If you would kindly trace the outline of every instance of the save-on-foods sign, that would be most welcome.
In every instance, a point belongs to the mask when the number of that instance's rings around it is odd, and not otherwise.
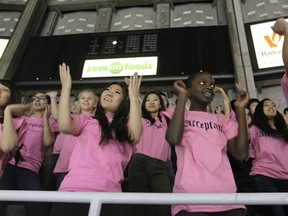
[[[112,77],[131,76],[136,72],[140,75],[146,76],[157,75],[157,67],[158,59],[157,55],[152,57],[138,57],[124,58],[102,59],[93,59],[85,61],[82,73],[82,78],[89,78],[108,77]]]

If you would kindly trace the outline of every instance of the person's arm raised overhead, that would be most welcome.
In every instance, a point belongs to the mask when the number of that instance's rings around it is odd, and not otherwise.
[[[278,18],[274,25],[273,24],[272,29],[276,34],[283,35],[284,37],[284,39],[282,51],[282,57],[285,69],[285,72],[288,77],[288,22],[283,18]]]
[[[245,109],[248,103],[250,98],[249,94],[245,88],[239,83],[236,83],[236,88],[238,96],[237,99],[234,104],[235,104],[235,108],[238,119],[238,136],[234,139],[228,141],[228,148],[229,152],[235,157],[236,160],[243,161],[247,158],[248,154],[248,143],[249,143],[247,126],[246,113]]]
[[[224,112],[224,113],[226,117],[230,117],[231,115],[231,108],[230,101],[226,93],[223,88],[222,88],[218,86],[215,87],[215,92],[219,92],[221,95],[223,104]]]
[[[9,105],[5,108],[4,113],[3,131],[1,145],[1,150],[4,152],[9,152],[13,150],[17,147],[18,141],[18,134],[13,125],[13,116],[11,110],[16,105]]]
[[[283,90],[283,93],[285,97],[286,103],[286,107],[288,103],[288,22],[283,18],[278,18],[274,25],[272,27],[272,31],[273,29],[274,33],[284,36],[284,40],[282,50],[282,60],[284,64],[285,72],[281,81],[281,85]]]
[[[51,113],[51,109],[50,105],[46,104],[45,106],[45,110],[43,118],[44,118],[43,136],[43,142],[45,146],[52,146],[50,145],[54,144],[56,136],[55,137],[55,133],[52,132],[50,127],[49,118]]]
[[[128,85],[129,96],[130,102],[130,109],[128,123],[128,131],[133,141],[133,145],[139,142],[142,133],[142,129],[141,112],[139,98],[139,90],[141,85],[142,77],[141,75],[139,78],[137,73],[136,73],[132,76],[131,76],[129,81],[125,80]]]
[[[61,83],[62,85],[60,98],[58,110],[57,121],[60,132],[72,134],[76,129],[77,125],[76,125],[75,121],[72,120],[70,114],[70,93],[72,85],[72,81],[70,73],[70,69],[69,66],[64,63],[63,64],[59,66],[59,70]]]
[[[174,92],[178,95],[177,102],[174,114],[169,124],[168,128],[166,132],[166,139],[171,145],[175,145],[179,144],[181,140],[183,135],[184,125],[184,115],[186,106],[186,102],[188,98],[188,91],[186,90],[186,86],[184,82],[180,80],[176,81],[175,81],[173,86]]]
[[[53,119],[57,121],[57,114],[58,110],[57,105],[57,91],[49,91],[51,92],[47,92],[46,95],[50,96],[51,102],[50,107],[51,105],[51,112]]]

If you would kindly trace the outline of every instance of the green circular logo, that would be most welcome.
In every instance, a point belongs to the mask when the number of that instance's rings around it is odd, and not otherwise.
[[[121,63],[117,62],[114,62],[116,63],[112,63],[109,67],[109,71],[113,74],[116,74],[121,72],[123,68],[123,65]]]

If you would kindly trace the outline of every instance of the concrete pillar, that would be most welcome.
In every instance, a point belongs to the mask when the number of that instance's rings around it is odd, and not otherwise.
[[[249,92],[251,97],[257,97],[257,90],[255,84],[251,63],[248,48],[246,36],[244,26],[242,14],[241,7],[239,0],[226,0],[227,21],[228,25],[230,39],[232,50],[233,56],[236,81],[239,82],[246,87]]]
[[[16,26],[3,55],[0,62],[0,79],[13,79],[14,76],[17,70],[25,51],[27,45],[31,37],[35,36],[39,29],[39,27],[47,9],[48,0],[28,0],[25,7]]]
[[[111,29],[110,28],[112,16],[112,12],[113,12],[111,7],[107,7],[109,8],[100,8],[98,11],[97,19],[96,20],[95,31],[98,32],[107,32]]]
[[[161,3],[156,5],[156,27],[159,28],[169,28],[170,26],[170,4],[168,3]]]

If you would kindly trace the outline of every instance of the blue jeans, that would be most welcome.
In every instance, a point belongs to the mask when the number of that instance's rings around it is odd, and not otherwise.
[[[7,164],[5,168],[2,176],[0,180],[0,190],[39,190],[37,191],[42,190],[41,185],[38,174],[35,172],[31,170],[23,168],[18,167],[13,165]],[[42,206],[38,203],[32,202],[34,203],[25,203],[26,211],[26,215],[32,216],[33,215],[43,215],[41,210]],[[6,202],[0,202],[0,216],[5,215],[7,205],[10,203]]]
[[[283,192],[288,192],[288,180],[284,180],[276,179],[266,176],[260,175],[255,175],[257,176],[252,176],[252,181],[255,186],[257,191],[260,192],[272,192],[270,193],[276,192],[274,193]],[[266,207],[267,211],[269,211],[268,215],[279,216],[285,216],[288,212],[286,207],[279,205],[272,205]],[[285,213],[285,209],[283,208],[286,208],[286,214]]]

